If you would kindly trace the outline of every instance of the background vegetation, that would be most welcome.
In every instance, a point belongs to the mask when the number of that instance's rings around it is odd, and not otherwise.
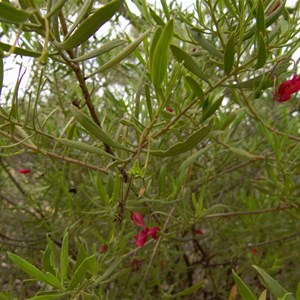
[[[0,221],[1,299],[239,299],[270,299],[295,299],[287,291],[295,294],[299,278],[299,207],[300,177],[299,96],[293,94],[289,102],[279,103],[274,100],[278,86],[297,73],[298,62],[291,59],[299,44],[299,3],[294,7],[288,7],[285,1],[253,0],[197,0],[189,10],[183,10],[176,1],[161,1],[162,10],[144,1],[134,0],[138,13],[131,10],[130,1],[113,1],[19,0],[19,6],[4,0],[0,4],[1,39],[0,46],[1,96],[0,119],[0,144],[1,148],[0,193],[1,217]],[[11,59],[20,64],[14,87],[7,86]],[[140,246],[136,244],[146,226],[151,229],[158,227],[157,236],[148,234]],[[26,75],[30,79],[24,89]],[[300,288],[295,296],[300,300]],[[272,279],[267,273],[273,276],[282,286]]]

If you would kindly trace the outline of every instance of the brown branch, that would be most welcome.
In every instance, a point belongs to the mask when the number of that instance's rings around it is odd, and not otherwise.
[[[91,116],[94,122],[101,128],[101,124],[96,112],[95,108],[91,99],[91,95],[88,89],[86,84],[84,75],[80,67],[78,62],[72,62],[69,60],[64,59],[66,62],[70,67],[73,71],[76,77],[85,100],[85,102],[87,106]],[[129,176],[124,167],[118,167],[119,170],[123,177],[124,182],[128,182],[129,178]],[[64,15],[63,17],[62,11],[59,15],[60,20],[63,30],[66,35],[67,31]],[[103,143],[106,152],[114,156],[115,156],[113,149],[108,145],[104,143]],[[66,50],[69,55],[71,59],[74,59],[76,56],[74,51],[72,50]]]
[[[108,172],[106,169],[97,167],[97,166],[78,160],[68,157],[59,155],[55,153],[51,152],[42,151],[37,147],[29,144],[25,142],[20,143],[26,148],[35,152],[37,152],[45,155],[51,158],[52,158],[64,161],[82,166],[86,167],[90,169],[96,170],[103,173],[108,174]],[[0,134],[17,142],[21,142],[23,140],[9,134],[4,131],[0,130]]]

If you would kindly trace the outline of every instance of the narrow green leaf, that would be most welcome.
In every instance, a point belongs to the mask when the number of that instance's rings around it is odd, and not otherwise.
[[[264,290],[259,297],[258,300],[266,300],[267,298],[267,290]]]
[[[204,110],[201,120],[201,122],[203,122],[209,118],[220,106],[221,105],[223,100],[223,96],[222,96],[218,99],[207,108],[205,109]]]
[[[165,24],[161,18],[159,18],[161,17],[157,15],[155,11],[150,8],[152,7],[149,7],[150,14],[158,26],[160,26],[164,27],[165,25]]]
[[[170,18],[170,16],[169,7],[166,0],[161,0],[161,3],[165,14],[168,21]]]
[[[11,253],[12,252],[7,252],[9,259],[14,263],[23,271],[29,275],[35,278],[44,282],[47,282],[46,275],[33,265],[24,259],[15,254]]]
[[[178,47],[174,45],[170,45],[170,48],[175,59],[179,62],[183,62],[184,67],[185,67],[194,74],[201,79],[208,83],[209,83],[209,81],[207,77],[203,72],[200,67],[194,59],[186,52]]]
[[[204,281],[202,281],[186,289],[175,294],[170,297],[174,298],[181,297],[190,295],[194,293],[198,290],[204,285]]]
[[[88,40],[101,26],[111,19],[114,14],[118,11],[122,2],[119,0],[114,0],[96,10],[96,11],[81,23],[74,32],[73,34],[68,37],[61,43],[56,43],[56,46],[61,49],[65,50],[74,48]]]
[[[267,58],[267,47],[266,49],[265,39],[262,33],[263,32],[260,32],[258,38],[258,49],[257,60],[256,69],[258,69],[264,66],[266,62]]]
[[[300,281],[297,286],[296,295],[296,300],[300,300]]]
[[[93,4],[94,0],[86,0],[81,7],[81,8],[74,22],[70,28],[67,30],[69,30],[66,36],[66,38],[69,37],[74,30],[78,25],[79,23],[83,21],[90,12]]]
[[[152,106],[150,93],[150,89],[148,84],[145,84],[144,90],[145,88],[145,94],[147,106],[148,111],[150,120],[152,121],[153,117]]]
[[[57,1],[53,7],[51,9],[46,15],[46,16],[44,17],[49,18],[59,11],[63,6],[67,0],[60,0],[58,1]]]
[[[69,292],[70,291],[77,287],[77,286],[84,278],[89,267],[90,260],[95,256],[93,255],[88,257],[79,265],[79,266],[76,270],[72,279],[68,287]]]
[[[266,30],[265,17],[264,6],[262,0],[259,0],[257,4],[256,15],[256,20],[257,32],[258,34],[262,33],[264,35]]]
[[[150,48],[149,55],[149,59],[151,63],[152,61],[153,63],[154,54],[156,46],[160,37],[162,33],[162,27],[158,26],[153,36]],[[152,67],[150,62],[150,71],[151,69],[152,71]]]
[[[53,274],[48,272],[47,274],[46,272],[46,277],[47,283],[54,287],[59,288],[61,288],[61,285],[59,281]]]
[[[107,157],[111,159],[115,159],[119,160],[120,159],[115,156],[110,154],[103,150],[99,148],[79,141],[75,141],[66,139],[60,139],[61,138],[57,139],[57,143],[58,142],[69,147],[85,152]]]
[[[195,79],[188,75],[188,76],[185,77],[186,80],[188,84],[191,88],[196,96],[202,101],[203,101],[205,96],[204,95],[203,91],[200,85]]]
[[[148,35],[151,31],[151,29],[149,29],[141,35],[127,46],[124,49],[114,56],[114,58],[108,61],[103,65],[99,68],[87,76],[87,78],[91,77],[98,73],[103,72],[108,69],[119,63],[121,61],[130,55],[139,45]]]
[[[275,22],[282,13],[285,6],[286,0],[285,0],[283,1],[282,1],[279,7],[270,15],[265,18],[265,28],[267,28]],[[250,39],[255,33],[257,29],[257,25],[255,23],[245,34],[243,38],[243,41]]]
[[[28,300],[50,300],[59,299],[65,296],[65,294],[44,294],[46,295],[35,296],[31,298],[26,299]]]
[[[115,260],[115,261],[111,263],[107,270],[100,276],[99,281],[101,282],[105,280],[109,277],[110,277],[113,272],[119,267],[120,269],[120,264],[123,259],[123,257],[121,257],[116,259]]]
[[[117,47],[126,43],[128,42],[125,40],[116,40],[114,41],[113,41],[103,45],[99,48],[91,51],[83,55],[73,59],[70,61],[78,62],[87,60],[94,57],[98,57],[105,53],[106,53]]]
[[[213,55],[223,59],[224,56],[223,55],[219,50],[215,48],[213,44],[211,44],[208,40],[204,38],[201,32],[196,28],[192,28],[191,30],[191,34],[194,39],[203,49],[207,51]]]
[[[68,240],[68,232],[66,231],[63,238],[61,250],[60,257],[60,266],[61,284],[63,285],[66,278],[67,278],[68,270],[69,259],[68,256],[69,249]]]
[[[76,258],[76,262],[75,269],[76,270],[80,265],[87,257],[87,255],[85,249],[84,243],[81,243],[78,250]]]
[[[31,14],[23,10],[18,9],[13,6],[9,3],[5,2],[0,2],[0,22],[16,24],[19,24],[25,22]]]
[[[235,49],[235,32],[232,32],[228,40],[225,48],[224,59],[224,71],[226,75],[229,75],[233,66],[234,61]]]
[[[45,251],[43,255],[42,262],[43,268],[46,273],[49,272],[53,274],[55,274],[55,271],[51,261],[52,259],[53,253],[50,246],[48,245],[47,244]]]
[[[123,150],[131,152],[133,152],[132,150],[120,144],[115,141],[101,128],[90,119],[86,114],[82,113],[79,109],[72,105],[71,110],[76,120],[92,135],[103,142],[104,144]]]
[[[159,38],[153,53],[153,59],[150,63],[150,67],[152,80],[154,87],[158,90],[160,89],[163,83],[167,69],[168,61],[168,57],[169,47],[172,39],[173,33],[173,20],[171,19],[166,25],[163,30]]]
[[[202,128],[196,131],[188,137],[185,141],[176,143],[168,149],[164,151],[162,150],[152,150],[151,149],[150,154],[154,156],[167,157],[177,155],[185,152],[193,148],[201,142],[210,132],[212,128],[213,124],[211,121],[208,126]]]
[[[295,298],[291,295],[287,295],[289,292],[284,288],[274,279],[266,272],[262,269],[257,266],[254,265],[252,266],[262,278],[265,284],[267,289],[273,294],[273,296],[277,298],[283,297],[287,294],[286,300],[295,300]]]
[[[19,55],[33,57],[40,57],[42,53],[34,51],[22,48],[21,48],[4,43],[0,42],[0,48],[5,51],[9,52],[9,51],[13,50],[12,53]]]
[[[236,284],[240,295],[242,299],[243,300],[256,300],[256,298],[252,292],[249,288],[240,277],[236,274],[234,270],[232,270],[234,280]]]
[[[232,152],[238,155],[243,156],[248,158],[253,159],[257,158],[257,156],[252,154],[249,152],[245,150],[233,147],[229,147],[228,149]]]

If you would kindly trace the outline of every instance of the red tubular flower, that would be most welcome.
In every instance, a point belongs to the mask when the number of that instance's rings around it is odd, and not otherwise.
[[[148,239],[148,236],[151,235],[154,240],[158,239],[157,232],[161,228],[157,227],[153,227],[151,228],[145,227],[138,235],[134,235],[134,237],[136,240],[135,242],[136,246],[140,247],[144,246]]]
[[[166,111],[171,113],[175,111],[170,107],[166,107],[165,109]]]
[[[282,83],[281,84],[275,94],[274,100],[278,102],[284,102],[289,100],[293,94],[299,91],[300,89],[300,75],[294,75],[293,78]]]
[[[136,239],[135,243],[137,247],[142,247],[147,242],[149,229],[148,228],[148,227],[144,228],[138,235],[134,235],[135,240]]]
[[[153,227],[149,229],[148,234],[149,235],[151,235],[153,239],[157,240],[158,239],[157,232],[157,230],[158,232],[160,228],[158,227]]]
[[[195,234],[202,235],[206,232],[202,229],[197,229],[199,230],[195,230]]]
[[[253,248],[249,251],[254,255],[258,254],[257,253],[257,249],[255,248]]]
[[[131,212],[130,217],[131,220],[138,226],[143,227],[145,226],[142,214],[137,212]]]
[[[19,172],[21,174],[27,174],[31,173],[31,170],[29,169],[20,169],[16,171]]]

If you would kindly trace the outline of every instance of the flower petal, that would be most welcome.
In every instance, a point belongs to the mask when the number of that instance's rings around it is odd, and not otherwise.
[[[145,226],[142,214],[137,212],[131,212],[130,217],[130,218],[136,225],[141,227],[145,227]]]
[[[16,171],[19,172],[21,174],[27,174],[31,173],[31,170],[29,169],[20,169]]]
[[[134,235],[135,240],[136,238],[135,244],[137,247],[141,247],[145,245],[144,244],[147,242],[149,230],[147,227],[143,229],[138,235]]]
[[[160,227],[153,227],[148,230],[148,235],[151,235],[153,239],[157,240],[158,239],[157,232],[158,231],[160,230]]]

